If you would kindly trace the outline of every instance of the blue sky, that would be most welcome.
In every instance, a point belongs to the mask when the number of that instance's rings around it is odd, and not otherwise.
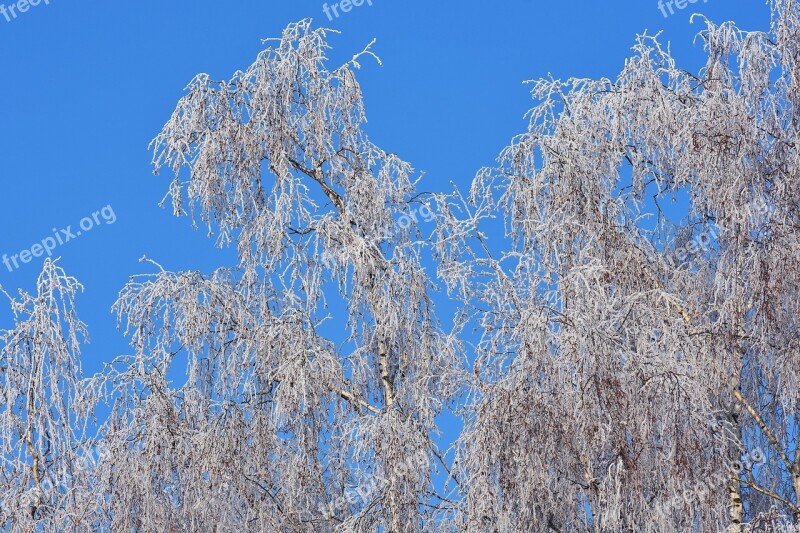
[[[0,254],[15,255],[70,224],[76,232],[80,219],[111,205],[117,221],[101,224],[55,250],[64,268],[86,286],[78,308],[93,337],[84,354],[84,368],[90,373],[127,348],[109,309],[131,274],[153,271],[136,260],[145,254],[172,270],[195,269],[206,271],[231,262],[232,253],[215,249],[203,230],[195,231],[187,218],[177,218],[157,205],[166,192],[169,176],[152,176],[147,144],[170,115],[186,84],[200,71],[220,79],[249,64],[262,47],[261,38],[279,36],[286,24],[306,17],[342,33],[331,38],[334,65],[347,60],[373,38],[383,66],[364,60],[360,74],[369,120],[366,131],[381,148],[398,154],[425,174],[422,190],[448,191],[451,179],[465,191],[478,168],[491,163],[512,136],[525,130],[524,114],[532,104],[524,81],[545,76],[614,77],[620,71],[638,32],[662,32],[682,66],[696,70],[703,54],[692,38],[703,26],[689,23],[690,14],[699,10],[715,21],[734,20],[746,29],[767,29],[769,8],[761,0],[701,0],[665,18],[654,0],[468,1],[374,0],[329,21],[319,0],[242,0],[235,2],[188,0],[121,2],[44,0],[7,22],[0,9],[1,80],[0,89]],[[0,263],[0,283],[7,291],[32,290],[43,259],[36,258],[11,272]],[[11,326],[4,302],[0,307],[0,329]],[[11,0],[0,0],[8,12]]]

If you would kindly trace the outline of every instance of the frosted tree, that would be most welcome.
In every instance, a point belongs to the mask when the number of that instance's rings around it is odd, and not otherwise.
[[[502,152],[499,168],[479,172],[469,194],[438,197],[440,275],[463,302],[463,314],[480,326],[470,417],[458,446],[455,468],[467,491],[455,525],[465,531],[719,531],[723,526],[734,532],[800,521],[800,453],[798,449],[798,308],[800,284],[798,108],[800,101],[800,4],[795,0],[774,0],[770,32],[744,32],[730,23],[708,26],[699,36],[708,55],[705,67],[696,75],[680,68],[655,37],[642,35],[618,79],[545,79],[534,83],[529,129]],[[506,240],[488,238],[496,217],[504,219]],[[690,206],[682,215],[665,208],[676,197]]]
[[[363,58],[372,56],[369,47],[339,69],[326,68],[327,32],[305,21],[292,25],[246,69],[221,82],[199,74],[154,142],[154,168],[170,170],[175,177],[169,192],[176,216],[188,212],[218,235],[218,245],[236,245],[239,264],[209,274],[167,271],[151,261],[155,274],[133,277],[113,307],[131,341],[132,353],[117,359],[107,373],[112,414],[104,427],[106,446],[99,472],[103,511],[113,530],[162,531],[376,531],[416,531],[454,511],[444,485],[432,477],[449,469],[436,443],[436,417],[463,389],[466,362],[456,339],[441,330],[428,295],[433,285],[421,265],[423,249],[416,223],[426,207],[416,192],[413,168],[370,142],[361,127],[366,117],[354,72]]]
[[[74,310],[79,283],[47,260],[34,294],[10,298],[16,325],[0,334],[0,445],[0,522],[7,531],[541,532],[787,531],[800,525],[800,375],[800,239],[800,139],[800,2],[773,0],[771,29],[752,33],[707,21],[699,36],[708,60],[697,74],[680,69],[656,36],[641,35],[618,78],[535,81],[528,129],[500,154],[498,166],[480,171],[468,193],[422,195],[412,166],[370,142],[364,130],[365,112],[355,73],[364,59],[377,60],[369,46],[339,68],[328,69],[328,30],[313,28],[308,20],[291,25],[247,67],[224,82],[197,75],[152,145],[155,171],[172,175],[166,201],[236,253],[233,264],[208,273],[169,270],[145,256],[147,273],[131,277],[112,308],[131,347],[91,380],[82,379],[79,358],[86,330]],[[439,282],[460,305],[450,332],[439,323],[431,296]],[[439,448],[439,416],[449,411],[464,416],[464,429],[450,450]],[[98,438],[88,437],[98,401],[108,404]],[[420,220],[437,219],[433,240],[422,234]]]
[[[0,406],[0,522],[4,531],[91,531],[96,519],[95,501],[92,495],[92,441],[86,437],[86,427],[94,402],[86,393],[89,389],[81,376],[80,345],[86,338],[86,329],[75,311],[75,297],[82,287],[74,278],[69,277],[54,262],[46,260],[34,295],[21,291],[17,299],[9,297],[15,320],[15,329],[0,332],[0,391],[2,395]]]

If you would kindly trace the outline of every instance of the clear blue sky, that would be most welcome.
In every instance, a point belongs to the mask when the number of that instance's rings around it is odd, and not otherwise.
[[[715,21],[734,20],[746,29],[767,29],[769,8],[759,0],[701,0],[665,18],[654,0],[459,1],[375,0],[329,21],[319,0],[241,0],[236,2],[193,0],[119,2],[92,0],[44,0],[7,22],[0,8],[0,45],[3,82],[0,86],[0,254],[15,254],[52,235],[52,228],[76,227],[81,219],[111,204],[117,220],[113,225],[103,223],[55,250],[64,268],[87,286],[78,306],[94,340],[84,352],[84,369],[91,373],[115,355],[126,352],[126,342],[116,330],[110,307],[129,275],[153,270],[137,261],[144,253],[172,270],[195,269],[206,271],[231,262],[231,253],[215,249],[203,230],[193,231],[188,220],[156,206],[166,191],[169,176],[153,177],[147,145],[171,113],[186,84],[200,71],[220,79],[249,64],[262,47],[260,39],[279,36],[286,24],[306,17],[343,33],[332,37],[334,61],[347,60],[373,38],[384,67],[366,60],[360,74],[369,120],[367,132],[385,150],[396,153],[426,174],[422,189],[446,191],[451,180],[466,190],[478,167],[491,164],[499,150],[526,127],[522,114],[532,105],[524,81],[545,76],[616,77],[638,33],[660,31],[681,63],[691,69],[699,67],[701,55],[692,38],[703,26],[689,23],[691,12],[703,12]],[[0,284],[13,293],[19,286],[31,291],[43,259],[36,258],[12,272],[0,263]],[[11,327],[4,302],[0,304],[0,329]],[[8,12],[11,0],[0,0]]]

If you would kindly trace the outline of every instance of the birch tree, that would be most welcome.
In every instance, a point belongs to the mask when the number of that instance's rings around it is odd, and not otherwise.
[[[249,66],[226,81],[215,81],[203,73],[195,78],[153,144],[155,170],[174,173],[169,193],[176,216],[188,213],[216,235],[219,246],[236,245],[239,264],[209,274],[167,271],[151,260],[155,274],[133,277],[114,306],[122,328],[130,337],[132,353],[117,359],[109,372],[112,415],[104,427],[107,447],[102,473],[103,507],[113,530],[170,531],[182,530],[313,531],[415,531],[452,510],[434,475],[449,468],[436,444],[436,418],[463,387],[465,362],[457,340],[441,330],[429,296],[432,284],[421,264],[422,247],[415,222],[425,205],[415,191],[415,172],[407,163],[371,144],[362,128],[365,115],[355,71],[366,57],[375,59],[369,47],[340,68],[327,69],[327,32],[304,21],[292,25]]]
[[[75,299],[82,286],[48,258],[37,281],[35,294],[29,294],[21,290],[16,300],[7,294],[15,320],[14,329],[0,331],[0,378],[2,397],[0,408],[0,496],[0,522],[4,531],[90,531],[97,518],[92,492],[91,469],[86,466],[92,455],[92,442],[85,431],[94,403],[85,393],[88,389],[82,375],[80,361],[80,345],[87,340],[87,332],[75,309]]]
[[[144,256],[145,273],[132,276],[112,308],[131,347],[90,380],[82,377],[79,360],[86,329],[74,310],[79,283],[47,260],[34,293],[10,297],[16,325],[0,334],[1,523],[8,531],[525,532],[787,531],[800,523],[800,428],[798,421],[800,282],[798,116],[800,101],[800,2],[773,0],[771,29],[754,33],[706,20],[698,38],[708,61],[698,73],[681,69],[657,36],[642,34],[617,78],[534,81],[528,129],[501,152],[497,167],[480,170],[468,193],[422,195],[412,166],[369,141],[357,71],[363,60],[377,61],[369,46],[341,67],[328,68],[329,30],[313,28],[308,20],[291,25],[247,67],[226,80],[196,76],[152,145],[154,171],[172,177],[165,201],[235,252],[234,264],[209,272],[173,271]],[[450,410],[463,417],[465,426],[450,450],[439,448],[440,416]],[[438,283],[460,304],[450,332],[441,324],[433,305]],[[105,402],[109,408],[96,437],[89,438],[93,410]],[[436,220],[433,239],[421,232],[422,221]]]
[[[533,83],[529,129],[501,153],[498,168],[479,172],[469,193],[439,196],[438,269],[451,292],[463,301],[463,312],[480,327],[471,413],[458,445],[457,470],[467,491],[455,525],[464,531],[739,531],[799,522],[800,456],[798,449],[798,258],[798,136],[800,5],[794,0],[774,0],[770,32],[745,32],[732,25],[707,22],[699,37],[707,55],[706,67],[694,74],[679,67],[656,36],[642,35],[617,79],[544,79]],[[505,222],[505,241],[489,237],[496,216]],[[689,208],[678,216],[665,207],[680,196]]]

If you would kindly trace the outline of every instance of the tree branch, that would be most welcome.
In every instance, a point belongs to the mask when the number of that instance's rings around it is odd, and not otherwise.
[[[794,513],[800,512],[800,510],[790,501],[786,499],[774,492],[764,488],[746,479],[740,478],[736,478],[736,480],[746,485],[754,490],[783,503]]]
[[[379,415],[382,411],[378,408],[359,398],[357,398],[351,393],[343,389],[339,393],[341,397],[349,402],[354,403],[359,411],[361,406],[372,412]]]
[[[340,194],[331,188],[325,180],[321,167],[318,165],[316,169],[312,170],[306,167],[296,160],[289,158],[288,160],[291,165],[296,169],[319,183],[326,195],[331,201],[340,213],[344,215],[344,202]]]
[[[772,432],[760,416],[744,397],[738,389],[734,389],[733,396],[737,399],[756,422],[770,443],[776,450],[781,459],[792,474],[795,471],[792,463],[781,447],[779,442]]]

